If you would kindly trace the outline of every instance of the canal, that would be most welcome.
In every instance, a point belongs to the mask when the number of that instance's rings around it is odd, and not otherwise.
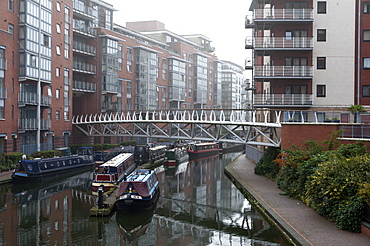
[[[89,209],[95,204],[96,200],[91,194],[91,183],[92,173],[88,172],[66,179],[43,184],[25,185],[6,184],[0,186],[0,245],[101,245],[225,245],[287,245],[274,228],[265,221],[224,174],[224,167],[239,155],[238,152],[196,161],[183,163],[176,167],[168,168],[162,166],[155,168],[160,182],[161,194],[155,209],[136,214],[124,214],[116,212],[109,217],[89,217]]]

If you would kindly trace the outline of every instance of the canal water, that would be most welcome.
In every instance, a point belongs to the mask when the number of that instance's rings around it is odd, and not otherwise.
[[[156,169],[160,184],[161,194],[156,207],[152,210],[134,214],[124,214],[116,212],[109,217],[89,217],[89,210],[96,202],[96,198],[91,195],[91,183],[92,173],[88,172],[66,179],[42,184],[22,185],[9,184],[0,186],[0,245],[84,245],[88,246],[97,245],[177,245],[287,245],[274,228],[265,221],[224,174],[224,167],[240,154],[233,153],[192,162],[183,163],[176,167],[168,168],[161,166]]]

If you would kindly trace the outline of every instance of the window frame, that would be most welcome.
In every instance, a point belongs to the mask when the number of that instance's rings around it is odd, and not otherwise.
[[[362,35],[363,35],[362,40],[364,42],[370,42],[370,30],[368,29],[364,29]],[[368,35],[367,34],[366,36],[368,36],[368,38],[369,39],[365,39],[365,37],[365,33],[368,33]]]
[[[370,85],[362,85],[362,97],[370,97]],[[367,88],[366,90],[367,92],[365,96],[364,90],[365,92],[365,88]]]
[[[370,14],[370,2],[363,2],[363,13],[366,14]]]
[[[318,1],[317,4],[317,14],[326,14],[327,12],[327,6],[326,1]],[[321,6],[321,4],[324,4],[324,6]]]
[[[317,84],[316,87],[316,97],[326,97],[326,85],[321,84]]]
[[[317,41],[320,42],[324,42],[328,41],[326,39],[326,29],[317,29]],[[323,33],[321,34],[318,33],[321,31],[323,31]]]
[[[317,57],[317,61],[316,68],[320,70],[325,70],[327,66],[326,65],[326,57]]]
[[[363,57],[363,62],[362,60],[363,63],[362,68],[365,69],[370,69],[370,57]]]

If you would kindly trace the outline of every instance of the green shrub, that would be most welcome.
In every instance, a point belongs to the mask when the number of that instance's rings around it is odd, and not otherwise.
[[[267,178],[274,179],[276,178],[280,168],[278,163],[274,161],[279,153],[280,153],[280,149],[275,147],[268,147],[263,156],[257,164],[254,170],[255,174],[260,175],[266,176]]]
[[[361,223],[363,215],[364,209],[364,205],[363,200],[359,197],[352,197],[348,200],[345,200],[341,203],[339,204],[338,208],[333,214],[333,220],[339,229],[345,230],[353,232],[361,232]]]

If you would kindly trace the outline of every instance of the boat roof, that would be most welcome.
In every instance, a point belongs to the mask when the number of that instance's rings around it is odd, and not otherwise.
[[[204,143],[196,143],[195,145],[201,146],[204,145],[213,145],[217,143],[211,142],[206,142]]]
[[[130,158],[130,157],[134,155],[131,153],[123,153],[119,154],[113,158],[109,160],[100,166],[104,167],[108,166],[110,167],[114,167],[118,166],[123,162]]]
[[[141,182],[145,182],[151,175],[155,174],[155,171],[153,170],[144,169],[140,169],[133,172],[127,177],[126,182],[137,181]]]
[[[168,147],[165,145],[158,145],[160,146],[156,146],[149,149],[154,150],[166,148]]]

